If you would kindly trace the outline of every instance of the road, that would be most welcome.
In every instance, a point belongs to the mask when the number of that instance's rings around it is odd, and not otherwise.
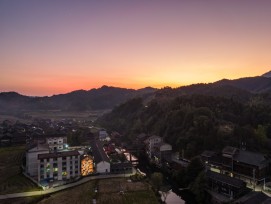
[[[133,174],[115,174],[113,175],[101,175],[85,177],[76,182],[60,186],[52,188],[46,190],[27,192],[16,193],[10,194],[0,195],[0,200],[6,199],[23,197],[36,196],[44,195],[53,193],[66,189],[76,186],[77,186],[92,180],[99,179],[113,178],[128,177]]]

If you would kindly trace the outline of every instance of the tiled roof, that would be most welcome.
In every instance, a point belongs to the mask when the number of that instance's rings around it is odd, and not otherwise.
[[[242,150],[240,150],[238,154],[234,157],[234,160],[237,161],[248,164],[256,166],[261,166],[265,164],[267,160],[263,154],[253,152]]]
[[[95,163],[100,163],[98,162],[104,161],[109,162],[109,159],[103,149],[101,142],[98,140],[92,140],[90,143],[90,145],[92,149],[93,154]]]
[[[209,171],[206,172],[206,177],[214,180],[219,181],[223,183],[225,183],[229,185],[234,186],[238,188],[240,188],[244,186],[245,186],[245,182],[241,180],[231,177],[227,176],[228,175],[220,174],[215,172]]]
[[[44,154],[40,154],[38,155],[38,159],[42,159],[53,158],[65,157],[70,156],[76,156],[80,155],[78,151],[61,151],[63,152],[48,153]]]

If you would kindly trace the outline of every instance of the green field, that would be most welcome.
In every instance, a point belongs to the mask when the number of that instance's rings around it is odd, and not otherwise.
[[[21,192],[28,191],[38,190],[39,189],[36,184],[35,184],[24,176],[22,175],[20,166],[22,165],[22,162],[25,151],[25,147],[23,146],[18,146],[16,147],[1,147],[0,150],[0,194],[5,194]]]
[[[100,116],[107,112],[109,112],[109,110],[105,110],[85,111],[70,111],[52,110],[48,110],[44,111],[40,110],[41,111],[24,111],[23,114],[19,115],[10,114],[10,115],[6,113],[4,114],[0,114],[0,123],[4,121],[5,120],[9,120],[15,122],[18,120],[25,123],[30,122],[35,118],[50,119],[58,120],[65,119],[75,119],[80,121],[84,121],[85,120],[90,121],[90,120],[94,121]],[[29,118],[22,117],[26,114]]]
[[[91,203],[94,198],[97,200],[97,203],[112,204],[112,203],[119,204],[157,204],[159,203],[153,192],[146,183],[140,182],[132,183],[123,178],[118,179],[105,179],[101,180],[91,181],[85,184],[53,194],[45,198],[38,203],[41,204],[87,204]],[[120,187],[124,191],[124,195],[119,193]],[[95,188],[98,188],[98,192],[95,194]]]

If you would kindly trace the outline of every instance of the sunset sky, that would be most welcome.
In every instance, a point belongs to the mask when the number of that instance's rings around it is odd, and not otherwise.
[[[87,90],[105,85],[132,88],[142,88],[148,86],[158,87],[169,86],[175,87],[200,82],[205,83],[212,82],[225,78],[232,79],[249,76],[255,76],[263,74],[271,69],[271,0],[265,0],[131,0],[72,0],[33,1],[21,0],[0,0],[0,91],[15,91],[22,94],[39,96],[70,92],[79,89]]]

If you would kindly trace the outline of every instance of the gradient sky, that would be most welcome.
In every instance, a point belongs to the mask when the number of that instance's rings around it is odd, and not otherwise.
[[[28,95],[50,95],[80,89],[89,89],[107,85],[131,88],[141,88],[147,86],[161,87],[166,86],[174,87],[202,82],[207,83],[226,78],[233,79],[248,76],[255,76],[263,74],[271,69],[271,0],[265,0],[144,0],[88,0],[64,1],[54,0],[50,1],[6,0],[0,0],[0,91],[15,91]]]

